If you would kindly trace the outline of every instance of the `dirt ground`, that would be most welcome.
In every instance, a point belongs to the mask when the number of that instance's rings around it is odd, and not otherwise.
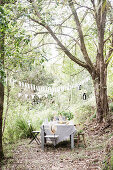
[[[40,145],[38,145],[34,140],[30,145],[29,143],[30,139],[20,141],[19,143],[15,144],[13,151],[13,153],[11,157],[5,159],[4,163],[2,166],[2,170],[102,170],[102,168],[104,161],[106,153],[105,151],[106,143],[112,132],[112,128],[108,128],[103,132],[105,133],[100,133],[100,126],[92,124],[92,126],[90,123],[89,127],[87,126],[84,130],[85,134],[85,138],[87,146],[86,149],[83,144],[81,142],[78,149],[75,142],[75,149],[73,150],[70,149],[70,142],[65,142],[59,145],[54,148],[53,145],[49,144],[46,146],[44,151],[42,150]]]

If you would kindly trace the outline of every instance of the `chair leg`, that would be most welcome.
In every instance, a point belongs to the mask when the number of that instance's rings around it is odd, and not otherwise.
[[[39,133],[35,133],[34,135],[32,132],[32,139],[29,143],[30,145],[33,141],[34,139],[36,141],[38,145],[41,144],[40,140],[38,138]]]
[[[86,146],[84,134],[78,134],[77,137],[77,149],[79,147],[80,137],[81,135],[84,143],[85,148]]]
[[[78,149],[80,139],[80,135],[78,133],[77,140],[77,147]]]
[[[38,143],[36,144],[41,144],[40,140],[37,136],[35,139],[35,141]]]

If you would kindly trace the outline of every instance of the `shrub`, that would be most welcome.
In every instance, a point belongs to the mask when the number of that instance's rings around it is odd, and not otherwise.
[[[74,117],[75,124],[83,124],[87,121],[94,119],[96,116],[96,111],[95,107],[93,107],[89,105],[83,105],[81,106],[75,110],[75,119]]]
[[[63,116],[69,120],[73,119],[74,117],[73,113],[72,112],[68,112],[62,111],[63,112],[58,112],[58,116],[59,115]]]
[[[12,127],[12,125],[9,125],[7,128],[7,132],[6,133],[3,137],[4,142],[7,143],[14,143],[16,139],[15,132],[15,128]]]
[[[22,117],[23,118],[19,118],[17,119],[15,124],[16,134],[19,138],[27,138],[31,137],[31,131],[33,130],[33,126],[32,125],[28,125],[30,124],[26,121],[28,120],[26,120]]]
[[[49,121],[53,120],[54,116],[52,113],[50,113],[47,115],[48,121]]]

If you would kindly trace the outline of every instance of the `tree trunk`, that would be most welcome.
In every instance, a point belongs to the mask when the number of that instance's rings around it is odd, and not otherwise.
[[[1,29],[0,34],[0,161],[3,157],[3,153],[2,140],[2,121],[3,111],[4,97],[4,45],[5,33],[4,29]],[[0,5],[3,5],[3,1],[0,0]],[[0,27],[4,26],[2,24],[1,23]],[[1,15],[2,17],[2,14]]]
[[[100,83],[101,97],[100,95],[101,99],[101,103],[103,112],[103,117],[107,123],[109,120],[109,108],[108,104],[107,89],[107,66],[104,64],[102,64],[102,70],[100,76],[101,76],[100,81],[101,79]]]
[[[97,122],[100,123],[104,121],[105,119],[105,121],[109,121],[109,108],[108,104],[107,91],[107,84],[106,86],[107,78],[107,70],[105,66],[104,71],[102,69],[102,73],[99,74],[98,75],[96,74],[92,74],[92,76],[94,87],[96,102],[96,114]],[[102,77],[100,79],[100,74],[101,74]]]
[[[0,161],[3,157],[3,153],[2,142],[2,119],[3,111],[4,97],[4,87],[2,82],[0,82]]]
[[[6,83],[7,87],[7,99],[6,103],[7,107],[6,105],[6,110],[4,116],[3,122],[2,135],[4,134],[6,122],[7,117],[8,113],[9,105],[9,96],[10,92],[9,81],[9,74],[7,70],[7,79]]]
[[[0,159],[2,159],[3,155],[2,140],[2,121],[3,111],[4,97],[4,34],[2,37],[3,39],[1,40],[0,38]]]

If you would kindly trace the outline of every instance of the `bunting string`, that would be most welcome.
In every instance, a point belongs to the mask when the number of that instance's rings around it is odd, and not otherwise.
[[[56,87],[52,86],[36,86],[35,84],[31,84],[24,82],[18,81],[10,78],[9,83],[10,81],[10,85],[11,85],[13,89],[15,86],[19,86],[22,89],[26,91],[28,91],[30,91],[28,90],[32,91],[32,94],[29,93],[29,95],[28,94],[27,92],[26,93],[25,95],[24,93],[25,99],[28,99],[30,95],[33,100],[36,94],[39,98],[40,98],[44,96],[47,97],[50,93],[52,96],[56,93],[62,92],[69,91],[80,86],[84,84],[85,83],[87,83],[90,79],[90,77],[85,78],[87,79],[82,80],[79,84],[78,86],[78,83],[74,84],[69,84],[69,83],[66,85],[61,85]],[[18,95],[19,98],[23,96],[23,92],[19,92]]]

